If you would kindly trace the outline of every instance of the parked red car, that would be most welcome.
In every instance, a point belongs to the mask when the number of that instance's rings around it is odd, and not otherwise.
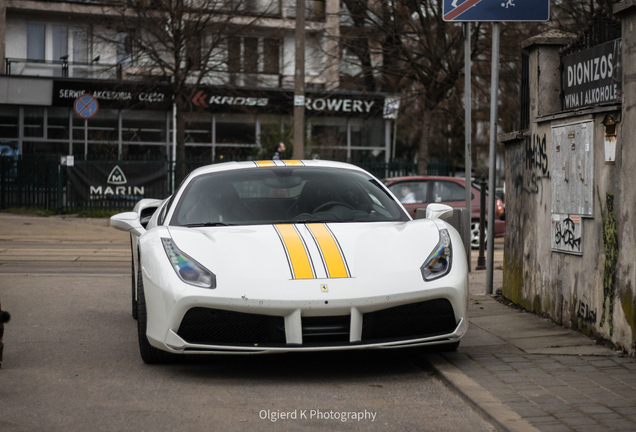
[[[383,179],[384,183],[401,202],[414,219],[417,208],[425,208],[430,203],[442,203],[457,208],[465,208],[465,191],[466,183],[464,178],[433,176],[409,176]],[[472,193],[471,206],[471,245],[473,249],[479,248],[480,190],[473,184],[471,189]],[[499,216],[504,210],[503,202],[497,198],[495,202],[496,209],[494,233],[495,237],[503,237],[505,232],[505,222],[499,220]],[[488,213],[486,208],[486,219]]]

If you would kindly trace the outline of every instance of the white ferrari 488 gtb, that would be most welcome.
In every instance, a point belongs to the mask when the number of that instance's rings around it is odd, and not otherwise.
[[[378,179],[356,166],[338,162],[280,160],[270,161],[232,162],[201,167],[190,174],[171,197],[164,200],[143,199],[131,211],[111,217],[111,226],[131,233],[133,278],[132,283],[133,316],[137,319],[141,356],[146,363],[170,362],[185,354],[253,353],[382,348],[399,348],[441,344],[443,349],[456,349],[467,328],[467,262],[460,234],[444,220],[452,214],[452,207],[430,203],[424,219],[413,220],[395,197]]]

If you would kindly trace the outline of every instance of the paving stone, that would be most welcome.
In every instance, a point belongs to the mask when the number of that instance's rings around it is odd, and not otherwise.
[[[625,418],[623,416],[617,413],[612,411],[612,413],[590,413],[590,416],[595,419],[599,421],[604,420],[612,420]]]
[[[636,415],[636,406],[630,406],[628,407],[618,407],[614,409],[614,411],[622,415],[628,416],[629,415]]]
[[[609,432],[613,430],[609,428],[602,425],[598,423],[594,424],[596,425],[579,425],[574,428],[578,432]]]
[[[604,414],[611,414],[616,412],[600,404],[589,404],[589,402],[584,404],[572,403],[574,407],[587,415]]]
[[[623,418],[619,419],[614,419],[600,420],[601,423],[610,428],[616,430],[627,430],[632,431],[636,430],[636,423]]]
[[[550,425],[545,425],[540,428],[541,432],[570,432],[575,430],[566,425],[561,423],[562,424]]]
[[[599,368],[601,368],[616,367],[617,365],[613,360],[609,359],[602,359],[598,360],[590,360],[589,363],[593,366]]]
[[[534,425],[549,424],[563,424],[557,419],[551,415],[547,415],[545,416],[541,416],[528,418],[527,421]]]
[[[599,425],[599,423],[591,418],[583,416],[564,417],[558,416],[561,421],[569,426],[576,428],[578,426],[590,426]]]
[[[544,417],[548,415],[546,411],[535,405],[530,402],[512,402],[504,404],[513,410],[523,418],[532,417]]]

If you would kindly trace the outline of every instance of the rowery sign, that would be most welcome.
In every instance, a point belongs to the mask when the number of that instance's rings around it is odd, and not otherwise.
[[[612,41],[563,57],[563,70],[562,74],[563,90],[563,109],[567,110],[610,103],[619,103],[622,98],[622,89],[621,52],[622,44],[620,38]]]

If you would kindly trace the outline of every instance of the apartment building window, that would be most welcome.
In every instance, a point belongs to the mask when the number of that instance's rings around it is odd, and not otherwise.
[[[89,60],[89,28],[79,28],[72,29],[72,61],[79,63],[87,63]]]
[[[258,73],[258,38],[253,38],[244,38],[244,47],[243,64],[244,72],[253,74]]]
[[[67,26],[53,25],[52,28],[52,39],[53,45],[52,47],[53,51],[52,60],[61,60],[68,59],[68,30]]]
[[[280,39],[269,39],[267,38],[263,40],[263,73],[268,74],[279,74],[280,68]]]
[[[202,47],[201,38],[197,37],[193,37],[186,43],[186,60],[188,68],[192,70],[200,70],[202,63]]]
[[[228,41],[228,72],[233,73],[237,73],[241,71],[241,38],[230,38]]]
[[[133,61],[133,33],[131,29],[131,31],[118,32],[116,39],[117,42],[116,47],[116,56],[117,64],[130,65]]]
[[[27,23],[27,59],[33,61],[45,61],[45,24],[39,24]]]
[[[253,37],[246,37],[244,38],[231,38],[228,42],[228,72],[233,73],[238,73],[255,74],[259,73],[259,63],[262,58],[262,72],[266,74],[278,74],[280,70],[280,40],[267,38],[262,39],[262,55],[259,51],[259,38]]]

